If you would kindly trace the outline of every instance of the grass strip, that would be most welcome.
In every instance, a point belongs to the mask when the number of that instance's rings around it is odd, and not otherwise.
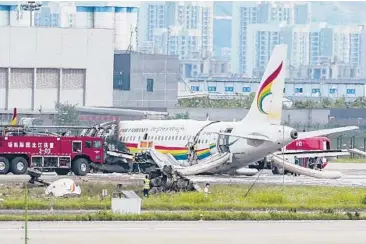
[[[346,214],[321,212],[317,213],[296,213],[292,212],[280,213],[273,212],[261,213],[239,212],[201,212],[197,211],[193,212],[175,213],[144,213],[139,215],[135,214],[116,214],[106,211],[96,213],[79,215],[28,215],[28,221],[186,221],[209,220],[258,220],[256,221],[265,220],[366,220],[366,215],[362,214],[347,212]],[[24,221],[24,216],[14,215],[0,215],[0,221]]]
[[[246,210],[266,210],[270,209],[283,210],[293,209],[302,210],[321,210],[330,209],[353,210],[366,210],[366,189],[359,187],[337,187],[315,186],[287,186],[284,188],[280,186],[255,186],[249,195],[245,198],[244,195],[248,189],[248,185],[212,185],[211,193],[207,198],[203,193],[193,192],[154,195],[147,199],[143,199],[142,204],[142,210],[184,210],[197,211],[201,210],[216,211],[237,210],[241,211]],[[111,204],[109,199],[102,200],[99,193],[93,192],[91,185],[82,185],[82,196],[75,198],[59,198],[53,199],[48,197],[42,196],[43,189],[32,189],[29,200],[29,209],[39,210],[52,208],[61,210],[80,209],[109,210]],[[17,189],[9,188],[7,194],[0,203],[0,209],[24,209],[25,205],[23,189]]]

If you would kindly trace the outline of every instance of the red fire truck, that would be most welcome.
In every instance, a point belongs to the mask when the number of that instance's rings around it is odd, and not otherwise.
[[[313,160],[317,157],[325,157],[326,161],[322,163],[321,168],[326,168],[329,158],[333,158],[339,156],[348,155],[346,151],[340,150],[331,150],[331,142],[329,138],[325,137],[314,137],[310,138],[296,140],[285,146],[283,153],[290,162],[294,161],[295,156],[299,159],[300,163],[299,165],[303,167],[309,168],[309,161]],[[264,169],[272,169],[273,174],[283,174],[284,170],[277,167],[271,164],[271,161],[266,159],[259,161],[254,164],[249,166],[251,168],[255,168],[259,170]]]
[[[303,151],[322,150],[330,150],[330,139],[326,137],[315,137],[311,138],[303,139],[296,140],[284,147],[286,152],[295,151]]]
[[[14,174],[25,174],[29,166],[43,171],[52,170],[60,174],[71,171],[76,175],[83,176],[90,172],[90,163],[101,164],[104,162],[104,143],[103,139],[98,137],[78,136],[43,135],[30,135],[18,133],[7,133],[0,136],[0,174],[6,174],[11,171]]]

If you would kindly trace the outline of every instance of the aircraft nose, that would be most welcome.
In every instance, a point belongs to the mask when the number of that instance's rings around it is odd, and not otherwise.
[[[291,129],[290,135],[292,139],[296,140],[298,138],[298,134],[297,130],[293,129],[292,131]]]

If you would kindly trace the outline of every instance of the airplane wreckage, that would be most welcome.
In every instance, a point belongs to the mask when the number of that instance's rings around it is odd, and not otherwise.
[[[83,130],[79,136],[87,136],[103,138],[105,143],[104,148],[104,163],[100,164],[95,163],[91,163],[90,168],[90,172],[95,173],[99,172],[106,173],[141,173],[149,175],[151,186],[151,194],[162,192],[201,191],[200,187],[188,177],[190,176],[209,172],[213,169],[224,166],[230,167],[230,154],[227,150],[222,150],[202,160],[198,160],[193,155],[189,155],[188,159],[185,163],[179,162],[171,155],[167,153],[162,153],[154,149],[151,141],[142,141],[140,147],[141,151],[133,155],[124,146],[120,138],[119,121],[113,121],[94,126]],[[297,173],[317,178],[339,178],[342,176],[337,172],[323,171],[321,172],[303,168],[292,163],[287,160],[283,161],[279,156],[272,155],[273,163],[278,166]],[[40,180],[41,173],[33,169],[28,169],[28,173],[31,177],[30,184],[50,187],[51,184]],[[246,168],[245,175],[255,175],[259,170]]]
[[[101,124],[92,128],[82,130],[81,136],[94,136],[103,138],[106,144],[105,157],[105,163],[92,165],[93,172],[114,173],[143,173],[149,175],[152,183],[152,192],[157,191],[169,191],[169,185],[175,185],[176,191],[200,190],[198,186],[189,179],[189,176],[201,174],[205,174],[220,167],[226,168],[230,167],[230,153],[225,146],[220,145],[220,151],[202,160],[197,160],[194,154],[190,153],[184,162],[176,160],[170,153],[161,153],[153,147],[151,141],[142,141],[139,146],[141,150],[133,156],[128,150],[121,141],[119,123],[116,121]],[[341,177],[341,173],[334,171],[321,171],[304,168],[294,164],[286,157],[284,161],[281,155],[271,154],[273,166],[283,168],[289,171],[304,175],[321,179],[336,179]],[[258,173],[258,169],[246,168],[240,170],[242,175],[252,176]],[[177,177],[177,182],[173,184],[173,177],[174,173]],[[193,142],[188,145],[191,149],[196,141],[196,137]],[[239,170],[234,170],[237,174]],[[230,173],[230,169],[227,173]]]
[[[103,138],[105,143],[104,148],[104,157],[105,159],[103,164],[91,163],[90,168],[90,173],[96,173],[100,172],[105,173],[141,173],[148,174],[151,184],[150,194],[164,192],[201,191],[201,188],[194,182],[188,178],[186,172],[178,169],[161,161],[160,164],[156,164],[149,151],[138,153],[134,155],[127,151],[124,146],[120,141],[118,135],[118,122],[114,121],[95,126],[91,128],[83,130],[80,136],[87,136]],[[80,190],[71,179],[63,179],[50,183],[41,179],[42,173],[38,169],[28,168],[27,173],[31,178],[28,182],[28,187],[47,187],[45,194],[47,195],[51,194],[55,196],[80,195]],[[75,189],[72,193],[67,189]],[[71,172],[64,172],[67,174]],[[70,132],[69,130],[66,134]]]

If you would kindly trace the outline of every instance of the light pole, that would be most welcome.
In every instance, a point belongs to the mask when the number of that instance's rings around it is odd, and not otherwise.
[[[33,1],[28,1],[26,4],[22,4],[20,5],[22,10],[29,11],[30,11],[30,25],[32,28],[33,24],[33,11],[39,11],[42,6],[43,5],[38,2]]]
[[[29,196],[28,183],[24,183],[25,195],[25,222],[24,226],[25,234],[24,238],[25,244],[29,243],[28,242],[28,212]]]

